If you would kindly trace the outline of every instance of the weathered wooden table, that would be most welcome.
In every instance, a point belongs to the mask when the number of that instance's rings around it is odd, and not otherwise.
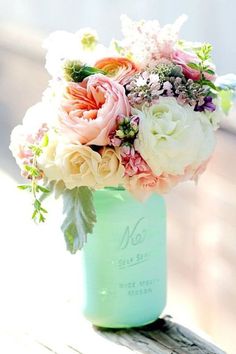
[[[4,354],[12,353],[13,354],[69,354],[127,354],[131,353],[150,354],[154,353],[159,354],[187,354],[185,353],[219,354],[226,353],[214,345],[192,332],[188,329],[172,321],[171,317],[167,316],[149,325],[135,329],[103,329],[92,326],[86,320],[80,320],[77,328],[73,327],[72,334],[70,339],[60,335],[54,337],[35,335],[32,333],[23,333],[17,337],[8,338],[6,342],[11,339],[10,351],[4,349]]]
[[[93,328],[94,335],[100,335],[105,337],[110,341],[126,347],[132,352],[150,354],[148,353],[169,354],[174,353],[178,354],[193,353],[202,353],[207,354],[214,353],[221,354],[225,352],[203,339],[186,328],[172,321],[170,317],[167,316],[158,320],[152,324],[138,329],[120,330],[112,330]],[[101,347],[101,353],[103,352]],[[99,349],[97,352],[100,353]]]

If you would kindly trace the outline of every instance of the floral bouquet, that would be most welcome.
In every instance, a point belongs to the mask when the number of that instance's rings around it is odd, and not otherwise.
[[[24,176],[29,180],[29,184],[18,186],[32,193],[34,210],[31,218],[44,223],[46,211],[42,204],[45,197],[54,191],[56,196],[63,194],[65,219],[62,226],[68,248],[73,254],[82,247],[96,220],[92,196],[94,190],[109,187],[125,188],[136,198],[143,202],[152,193],[164,194],[181,182],[188,180],[196,181],[206,168],[215,147],[215,132],[223,115],[229,110],[234,89],[235,77],[218,78],[211,57],[212,48],[210,44],[193,43],[178,39],[179,30],[186,17],[181,17],[172,25],[167,25],[161,28],[158,21],[145,21],[133,22],[126,16],[122,16],[122,27],[124,39],[120,41],[113,40],[110,46],[106,47],[99,43],[96,32],[89,29],[80,30],[74,34],[60,31],[51,34],[44,45],[47,49],[46,68],[53,77],[43,95],[42,101],[28,110],[21,125],[17,126],[12,132],[10,148]]]

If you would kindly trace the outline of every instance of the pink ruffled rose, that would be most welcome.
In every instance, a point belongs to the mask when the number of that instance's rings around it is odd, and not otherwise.
[[[183,71],[183,73],[186,77],[195,81],[199,80],[200,78],[200,72],[188,66],[189,63],[198,63],[199,61],[198,57],[192,53],[189,53],[185,51],[179,49],[172,52],[172,59],[174,63],[181,66]],[[208,80],[212,80],[211,81],[215,79],[215,75],[211,75],[205,72],[205,76]],[[211,65],[211,68],[214,69],[213,65]]]
[[[130,106],[123,86],[107,77],[101,74],[96,74],[84,79],[82,83],[69,82],[66,87],[59,117],[60,131],[73,143],[79,142],[82,144],[103,146],[109,144],[110,141],[109,136],[110,132],[115,129],[117,117],[121,115],[129,116],[130,112]]]

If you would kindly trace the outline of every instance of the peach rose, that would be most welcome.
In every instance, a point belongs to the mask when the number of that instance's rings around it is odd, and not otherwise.
[[[118,82],[122,85],[125,85],[134,74],[138,72],[138,67],[130,60],[126,58],[114,57],[107,57],[96,62],[95,67],[102,70],[106,72],[106,75],[110,77],[114,80]]]
[[[177,175],[163,174],[159,176],[156,176],[150,171],[145,172],[137,174],[131,177],[127,177],[125,185],[129,192],[134,195],[135,198],[142,201],[146,200],[150,195],[154,192],[158,194],[164,194],[168,192],[172,188],[181,181],[181,176]]]
[[[200,72],[188,66],[188,63],[198,63],[199,61],[198,57],[192,53],[189,53],[185,51],[178,49],[179,50],[175,50],[172,54],[172,59],[174,63],[181,66],[183,71],[183,73],[186,77],[195,81],[200,79]],[[204,72],[205,77],[209,80],[214,80],[216,76],[205,73]],[[214,69],[213,65],[211,63],[211,68]]]
[[[84,79],[82,83],[69,82],[66,87],[61,111],[59,115],[59,120],[60,130],[62,134],[66,135],[71,142],[79,142],[82,144],[103,146],[110,143],[109,133],[115,129],[117,117],[120,115],[129,115],[130,111],[129,103],[123,86],[107,77],[101,74],[96,74]]]

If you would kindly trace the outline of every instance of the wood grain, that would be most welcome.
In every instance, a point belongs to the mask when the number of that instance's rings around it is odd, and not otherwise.
[[[95,329],[97,333],[106,337],[107,339],[124,346],[128,347],[132,351],[136,350],[138,353],[149,354],[153,353],[168,354],[177,353],[175,354],[196,353],[208,354],[213,353],[220,354],[224,353],[221,349],[199,337],[188,329],[172,321],[168,315],[164,319],[159,319],[152,324],[139,329],[117,330]]]
[[[5,346],[3,350],[2,341],[3,337],[0,330],[0,351],[5,354],[12,353],[17,354],[21,353],[28,354],[121,354],[128,354],[132,353],[141,354],[198,354],[224,354],[225,352],[218,348],[213,344],[200,337],[193,332],[172,320],[168,315],[151,324],[143,327],[130,329],[106,329],[93,326],[85,320],[80,318],[77,324],[75,331],[71,330],[70,340],[66,335],[55,337],[45,334],[43,335],[31,333],[19,333],[16,335],[11,334],[5,338]]]

